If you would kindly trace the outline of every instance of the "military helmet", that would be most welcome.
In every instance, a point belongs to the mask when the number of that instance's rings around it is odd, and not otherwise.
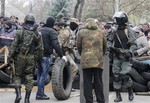
[[[35,22],[35,18],[33,14],[29,13],[31,14],[27,14],[24,20],[25,22],[28,21]]]
[[[119,18],[123,18],[124,23],[127,23],[128,21],[128,17],[126,13],[121,11],[120,12],[116,12],[113,16],[114,19]]]

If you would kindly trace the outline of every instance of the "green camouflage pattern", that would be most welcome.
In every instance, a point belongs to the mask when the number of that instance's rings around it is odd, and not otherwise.
[[[44,50],[42,37],[40,32],[36,31],[24,30],[24,32],[21,28],[21,30],[17,30],[15,39],[14,40],[12,43],[11,47],[10,48],[10,57],[13,58],[17,56],[17,54],[21,53],[22,54],[26,55],[29,54],[33,54],[35,57],[35,61],[39,61],[43,56],[43,52]]]
[[[20,87],[21,85],[21,81],[24,81],[25,87],[26,85],[26,90],[28,91],[32,90],[33,86],[33,71],[36,64],[42,57],[43,55],[43,42],[41,34],[36,31],[25,30],[24,32],[21,30],[17,30],[16,36],[13,42],[12,43],[10,50],[10,59],[11,57],[14,61],[15,68],[15,72],[14,83],[16,87]],[[22,41],[19,39],[23,39]]]
[[[70,48],[66,51],[64,52],[66,53],[64,53],[68,60],[71,65],[73,75],[73,79],[78,71],[78,67],[76,63],[74,61],[74,54],[75,56],[74,52],[75,38],[74,40],[73,34],[69,28],[67,26],[66,28],[62,27],[59,31],[58,35],[58,39],[60,44],[62,48]]]
[[[18,54],[18,55],[15,61],[15,72],[14,83],[16,87],[21,87],[21,82],[22,80],[25,85],[26,89],[26,91],[31,91],[33,87],[33,81],[34,83],[33,76],[33,72],[35,64],[34,55],[29,55],[31,54],[25,55]]]
[[[72,49],[74,48],[75,43],[75,39],[72,32],[71,31],[68,27],[64,27],[66,28],[62,27],[58,32],[58,39],[61,46],[62,47],[66,47]]]
[[[81,65],[83,69],[88,68],[102,68],[103,64],[103,56],[106,52],[106,38],[104,34],[98,27],[96,23],[93,18],[93,20],[91,20],[86,23],[84,28],[80,29],[77,37],[77,45],[78,51],[81,56]]]

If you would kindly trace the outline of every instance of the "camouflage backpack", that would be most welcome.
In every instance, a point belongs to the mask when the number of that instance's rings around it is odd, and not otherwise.
[[[41,59],[43,55],[43,43],[41,35],[41,33],[36,30],[33,31],[21,29],[21,31],[19,41],[18,52],[20,52],[20,53],[25,55],[30,54],[34,54],[37,60]]]

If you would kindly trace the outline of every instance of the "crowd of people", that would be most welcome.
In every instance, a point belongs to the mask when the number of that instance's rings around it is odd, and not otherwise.
[[[86,103],[93,103],[93,98],[92,89],[94,88],[98,103],[105,103],[103,91],[102,73],[104,68],[103,68],[103,57],[105,54],[109,54],[110,60],[110,65],[112,66],[113,80],[113,86],[116,93],[116,98],[113,102],[118,102],[122,101],[121,93],[121,88],[124,87],[128,89],[129,99],[131,102],[134,98],[132,87],[132,80],[129,75],[131,68],[130,64],[131,58],[146,55],[150,55],[149,38],[150,40],[150,29],[149,24],[145,23],[134,27],[128,24],[129,20],[127,14],[123,12],[116,12],[113,17],[116,23],[107,23],[103,25],[97,20],[93,18],[88,18],[84,23],[80,22],[77,18],[73,18],[67,19],[63,14],[59,15],[56,19],[52,17],[47,18],[46,22],[40,22],[37,24],[35,17],[31,14],[26,15],[23,23],[19,23],[17,16],[6,17],[0,16],[0,47],[8,46],[10,53],[9,58],[10,63],[14,60],[15,68],[15,76],[14,81],[16,93],[15,103],[20,103],[21,98],[21,82],[23,78],[26,89],[25,103],[30,103],[30,95],[32,91],[33,85],[33,70],[35,65],[38,64],[38,69],[37,80],[38,90],[36,94],[36,100],[46,100],[50,99],[45,93],[44,88],[50,65],[52,61],[51,55],[56,55],[65,61],[66,63],[69,62],[72,68],[72,77],[74,78],[78,71],[78,67],[74,60],[75,60],[77,53],[81,56],[81,60],[80,64],[83,71],[84,89],[84,94]],[[3,40],[3,38],[7,38],[13,42]],[[78,52],[74,51],[77,49]]]

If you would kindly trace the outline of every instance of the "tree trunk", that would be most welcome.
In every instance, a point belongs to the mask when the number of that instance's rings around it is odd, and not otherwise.
[[[76,18],[77,18],[78,13],[79,9],[79,6],[82,0],[77,0],[77,2],[74,9],[73,17]]]
[[[1,0],[1,16],[5,16],[5,0]]]
[[[85,4],[85,0],[82,0],[79,11],[79,13],[78,18],[80,22],[81,20],[82,15],[84,4]]]

